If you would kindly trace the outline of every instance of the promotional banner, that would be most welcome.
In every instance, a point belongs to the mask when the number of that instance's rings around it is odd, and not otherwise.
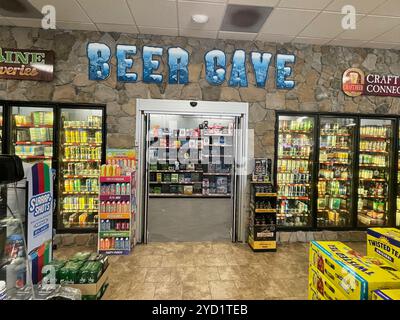
[[[53,223],[52,219],[53,213],[53,188],[52,173],[50,168],[47,164],[41,163],[37,163],[30,168],[27,177],[28,184],[27,219],[27,245],[28,253],[41,246],[46,242],[52,239],[52,235]]]
[[[26,49],[23,50],[19,49],[0,48],[0,79],[15,79],[24,80],[47,81],[52,81],[54,74],[54,52],[50,51]]]

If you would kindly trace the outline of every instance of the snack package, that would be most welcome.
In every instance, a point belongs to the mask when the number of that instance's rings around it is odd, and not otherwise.
[[[326,300],[313,286],[309,285],[308,290],[308,300]]]
[[[348,297],[342,293],[342,291],[333,284],[327,277],[323,275],[314,267],[310,265],[309,272],[309,288],[311,288],[318,292],[319,295],[325,300],[348,300]],[[317,300],[322,300],[321,298]]]
[[[367,300],[372,298],[372,291],[379,289],[395,289],[400,288],[400,277],[395,273],[385,270],[342,243],[337,241],[312,241],[310,249],[310,265],[314,267],[331,282],[335,287],[339,288],[346,297],[351,300]]]
[[[398,289],[393,289],[391,290],[377,290],[373,292],[372,300],[400,300],[400,290]]]
[[[369,228],[367,231],[367,255],[373,257],[378,257],[382,259],[391,265],[395,268],[400,271],[400,230],[393,228]]]

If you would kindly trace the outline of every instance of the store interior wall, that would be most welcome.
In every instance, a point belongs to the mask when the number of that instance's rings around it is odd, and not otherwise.
[[[343,71],[350,67],[359,67],[368,72],[400,74],[400,51],[379,49],[339,47],[299,44],[285,44],[265,43],[258,41],[239,41],[160,36],[77,31],[48,30],[14,27],[0,27],[0,47],[27,49],[31,48],[51,50],[55,50],[55,80],[51,82],[8,80],[0,80],[0,99],[31,101],[52,101],[80,103],[103,103],[107,105],[107,146],[111,148],[129,148],[134,146],[136,98],[230,101],[249,102],[249,128],[254,130],[254,157],[274,157],[275,110],[335,112],[378,114],[400,114],[400,99],[389,97],[374,97],[370,96],[350,97],[345,96],[341,89],[341,79]],[[293,69],[293,78],[296,83],[294,90],[280,90],[276,88],[274,63],[271,63],[266,88],[256,88],[252,68],[247,58],[247,67],[249,86],[245,88],[228,87],[226,80],[221,86],[210,86],[205,79],[204,66],[204,52],[213,49],[222,49],[227,55],[227,76],[230,74],[230,59],[235,48],[243,49],[248,53],[252,51],[262,51],[274,54],[279,53],[292,53],[296,55],[296,62]],[[168,68],[165,53],[158,71],[164,75],[164,81],[161,85],[141,83],[142,75],[141,49],[143,45],[155,45],[164,47],[179,46],[190,52],[189,85],[170,85],[166,83]],[[111,76],[105,81],[98,82],[88,81],[88,65],[86,50],[88,42],[101,42],[107,44],[113,51]],[[116,82],[116,74],[114,53],[116,44],[126,44],[137,45],[139,50],[134,60],[132,71],[139,73],[139,81],[135,83]]]

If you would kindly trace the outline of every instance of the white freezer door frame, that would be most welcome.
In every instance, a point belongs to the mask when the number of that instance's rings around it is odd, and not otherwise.
[[[207,101],[185,100],[142,99],[141,99],[136,99],[136,127],[135,144],[138,148],[138,177],[146,178],[146,139],[147,135],[145,131],[147,127],[145,120],[145,115],[153,113],[160,114],[177,114],[199,116],[203,115],[212,116],[228,116],[239,117],[241,120],[241,130],[237,130],[237,138],[235,169],[237,184],[235,201],[234,224],[235,230],[232,230],[233,236],[233,241],[245,242],[247,214],[246,209],[248,200],[246,195],[248,175],[248,168],[250,168],[249,149],[248,151],[249,140],[248,127],[249,111],[249,107],[248,103],[238,102],[229,102]],[[147,243],[146,226],[147,225],[145,209],[145,188],[143,180],[137,187],[137,218],[136,229],[138,241]]]

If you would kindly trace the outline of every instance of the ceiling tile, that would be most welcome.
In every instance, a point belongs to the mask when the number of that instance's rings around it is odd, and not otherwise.
[[[364,44],[363,47],[369,48],[386,49],[390,49],[395,48],[399,45],[395,43],[379,42],[373,42],[371,41]]]
[[[290,42],[296,37],[292,36],[275,34],[259,33],[256,38],[256,40],[262,41],[265,42],[270,42],[285,43]]]
[[[328,5],[324,10],[331,11],[341,12],[342,7],[346,5],[351,5],[355,7],[356,11],[356,13],[368,13],[377,7],[381,4],[387,0],[334,0],[333,2]]]
[[[41,20],[39,19],[18,18],[17,18],[14,18],[10,19],[14,25],[22,27],[41,28]]]
[[[133,19],[127,4],[125,0],[78,0],[78,1],[92,21],[96,23],[107,23],[130,24],[134,24]]]
[[[357,40],[339,39],[334,39],[328,43],[328,45],[332,46],[336,46],[353,47],[361,47],[365,41],[361,40]]]
[[[137,25],[150,27],[171,28],[177,28],[177,14],[176,1],[162,0],[127,0]]]
[[[125,25],[115,24],[96,24],[97,27],[99,31],[106,32],[113,32],[130,33],[134,33],[134,34],[138,33],[138,29],[137,29],[136,25],[129,25],[123,24]]]
[[[377,15],[397,16],[400,16],[400,5],[399,0],[388,0],[388,1],[379,6],[379,7],[372,12],[372,14]]]
[[[291,42],[296,43],[301,43],[319,45],[323,45],[327,44],[330,40],[331,39],[325,38],[306,37],[297,37]]]
[[[373,39],[373,41],[380,42],[387,42],[400,43],[400,25],[393,29]]]
[[[319,11],[303,10],[277,8],[274,9],[269,17],[260,31],[260,33],[283,34],[292,35],[296,35],[306,27],[312,20],[312,19],[318,15]],[[288,21],[288,23],[282,23],[282,21]]]
[[[257,33],[251,33],[235,32],[223,31],[219,31],[218,36],[219,39],[223,39],[240,40],[244,40],[251,41],[255,39],[257,35]]]
[[[184,1],[193,2],[202,2],[217,3],[224,3],[227,1],[225,0],[186,0]]]
[[[391,17],[371,16],[367,16],[357,23],[357,28],[354,30],[347,30],[338,36],[342,39],[371,40],[395,27],[395,26],[400,24],[400,18]]]
[[[225,4],[215,4],[207,3],[207,5],[197,2],[178,1],[179,24],[179,28],[188,29],[216,30],[219,30],[224,15],[225,9]],[[192,21],[191,16],[194,14],[203,14],[208,16],[209,18],[208,22],[204,24],[197,24]]]
[[[56,19],[58,20],[74,22],[91,22],[87,15],[78,3],[74,0],[67,0],[69,1],[61,0],[29,0],[30,3],[41,12],[43,6],[48,5],[53,5],[56,10]]]
[[[216,39],[218,34],[218,31],[212,30],[208,30],[190,29],[186,29],[184,28],[179,30],[179,36],[190,37],[209,38]]]
[[[341,23],[342,16],[343,15],[339,13],[323,12],[317,16],[298,36],[304,37],[327,38],[334,38],[343,31]]]
[[[332,1],[333,0],[281,0],[280,4],[279,2],[279,7],[291,8],[308,9],[315,9],[313,10],[324,9],[328,4],[328,3]]]
[[[231,4],[247,5],[254,6],[266,6],[273,7],[277,5],[279,1],[280,0],[228,0],[228,3]]]
[[[174,36],[178,36],[178,29],[176,28],[162,28],[152,27],[138,26],[139,30],[141,34],[152,34],[159,35]]]
[[[81,30],[94,31],[98,31],[94,23],[81,23],[75,22],[61,21],[57,21],[56,27],[58,28],[56,29],[71,30]]]

